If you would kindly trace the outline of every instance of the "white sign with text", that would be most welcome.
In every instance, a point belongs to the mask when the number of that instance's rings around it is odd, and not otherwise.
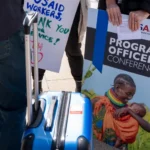
[[[39,68],[56,72],[59,72],[63,55],[66,45],[70,31],[75,14],[76,11],[79,3],[79,0],[50,0],[25,0],[24,9],[27,12],[31,11],[35,11],[39,13],[38,20],[38,46]],[[32,48],[31,46],[32,56],[33,54],[33,32],[31,29],[31,42]],[[32,59],[32,65],[34,65],[34,61]]]

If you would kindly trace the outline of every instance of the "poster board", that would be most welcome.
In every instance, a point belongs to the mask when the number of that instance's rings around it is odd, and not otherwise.
[[[25,0],[24,7],[25,12],[32,11],[36,11],[39,13],[38,22],[38,46],[39,68],[56,72],[59,72],[61,64],[62,59],[66,45],[70,31],[75,14],[76,11],[79,3],[79,0],[75,0],[71,1],[65,0],[59,1],[61,0],[48,0],[50,1],[44,0]],[[33,56],[33,32],[31,29],[31,41],[32,49],[31,47],[32,54]],[[34,65],[34,61],[32,56],[32,65]]]
[[[118,41],[117,36],[117,27],[112,25],[108,20],[108,16],[106,11],[94,9],[89,9],[87,30],[84,65],[83,72],[83,80],[82,93],[90,97],[91,101],[98,96],[106,96],[106,92],[114,87],[114,79],[120,74],[125,74],[129,76],[134,81],[135,85],[135,93],[131,99],[126,106],[127,108],[131,104],[135,103],[142,104],[146,110],[146,115],[144,115],[143,119],[150,123],[150,77],[150,41],[150,20],[144,20],[141,24],[141,33],[142,39],[136,40],[126,40]],[[136,134],[136,136],[132,137],[136,139],[130,143],[126,143],[128,150],[145,150],[150,149],[150,134],[137,125],[139,128]],[[102,121],[97,121],[95,125],[93,122],[93,126],[100,130],[102,126]],[[108,134],[107,136],[110,136],[114,140],[113,138],[117,138],[118,134],[114,130],[114,137]],[[109,142],[107,143],[104,139],[100,140],[112,146]],[[128,15],[123,15],[122,18],[128,18]],[[129,129],[128,133],[131,133]],[[97,137],[94,135],[96,139]],[[112,134],[113,132],[109,133]]]

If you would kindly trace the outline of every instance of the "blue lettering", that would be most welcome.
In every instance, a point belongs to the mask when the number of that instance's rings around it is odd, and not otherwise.
[[[54,19],[55,11],[52,11],[50,15],[50,17],[53,17]]]
[[[42,10],[41,14],[44,14],[45,15],[46,8],[42,8]]]
[[[47,10],[46,12],[46,16],[49,16],[50,14],[50,10]]]
[[[41,7],[38,7],[38,12],[41,12]]]
[[[65,8],[61,3],[58,9],[58,11],[62,12],[62,10],[63,12]]]
[[[40,4],[41,0],[34,0],[34,2],[38,4],[39,2]]]
[[[33,10],[34,4],[30,5],[28,1],[27,3],[27,9]]]
[[[53,0],[48,6],[48,8],[52,7],[50,8],[54,9],[54,6],[55,2]]]
[[[55,10],[59,9],[58,8],[58,2],[55,7]]]
[[[59,21],[63,20],[62,19],[62,13],[65,9],[65,6],[61,4],[57,3],[53,0],[51,0],[51,2],[48,1],[50,0],[33,0],[36,4],[30,4],[32,3],[27,2],[27,7],[26,5],[27,9],[29,9],[31,11],[37,11],[42,14],[46,16],[52,17]],[[42,7],[37,5],[35,5],[38,4],[41,3]]]
[[[59,12],[55,18],[60,21],[62,20],[61,15],[63,14]]]
[[[38,10],[38,7],[36,6],[34,6],[33,10],[36,11]]]
[[[45,3],[42,3],[43,6],[47,6],[48,3],[47,0],[44,0]]]

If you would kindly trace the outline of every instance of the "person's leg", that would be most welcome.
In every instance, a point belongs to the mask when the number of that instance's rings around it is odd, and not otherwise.
[[[20,150],[22,134],[25,126],[26,94],[26,86],[25,65],[25,60],[24,39],[24,33],[20,30],[8,39],[4,41],[0,41],[0,149],[3,150],[10,150],[8,149],[16,150]]]
[[[44,75],[44,74],[46,70],[42,69],[38,69],[39,71],[39,93],[41,93],[43,91],[42,86],[42,82]],[[32,92],[34,95],[34,68],[32,66],[32,70],[33,84],[33,92]]]
[[[76,91],[80,92],[81,90],[82,73],[83,69],[83,57],[81,51],[81,43],[78,43],[78,28],[80,16],[80,4],[79,6],[76,13],[73,23],[70,33],[66,47],[66,55],[67,55],[72,75],[75,80],[76,84]]]
[[[106,1],[104,0],[99,0],[98,3],[98,9],[106,10]]]

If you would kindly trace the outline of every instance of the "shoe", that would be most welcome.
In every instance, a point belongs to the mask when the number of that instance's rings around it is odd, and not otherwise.
[[[82,81],[75,81],[76,85],[75,93],[76,92],[81,92],[82,85]]]

